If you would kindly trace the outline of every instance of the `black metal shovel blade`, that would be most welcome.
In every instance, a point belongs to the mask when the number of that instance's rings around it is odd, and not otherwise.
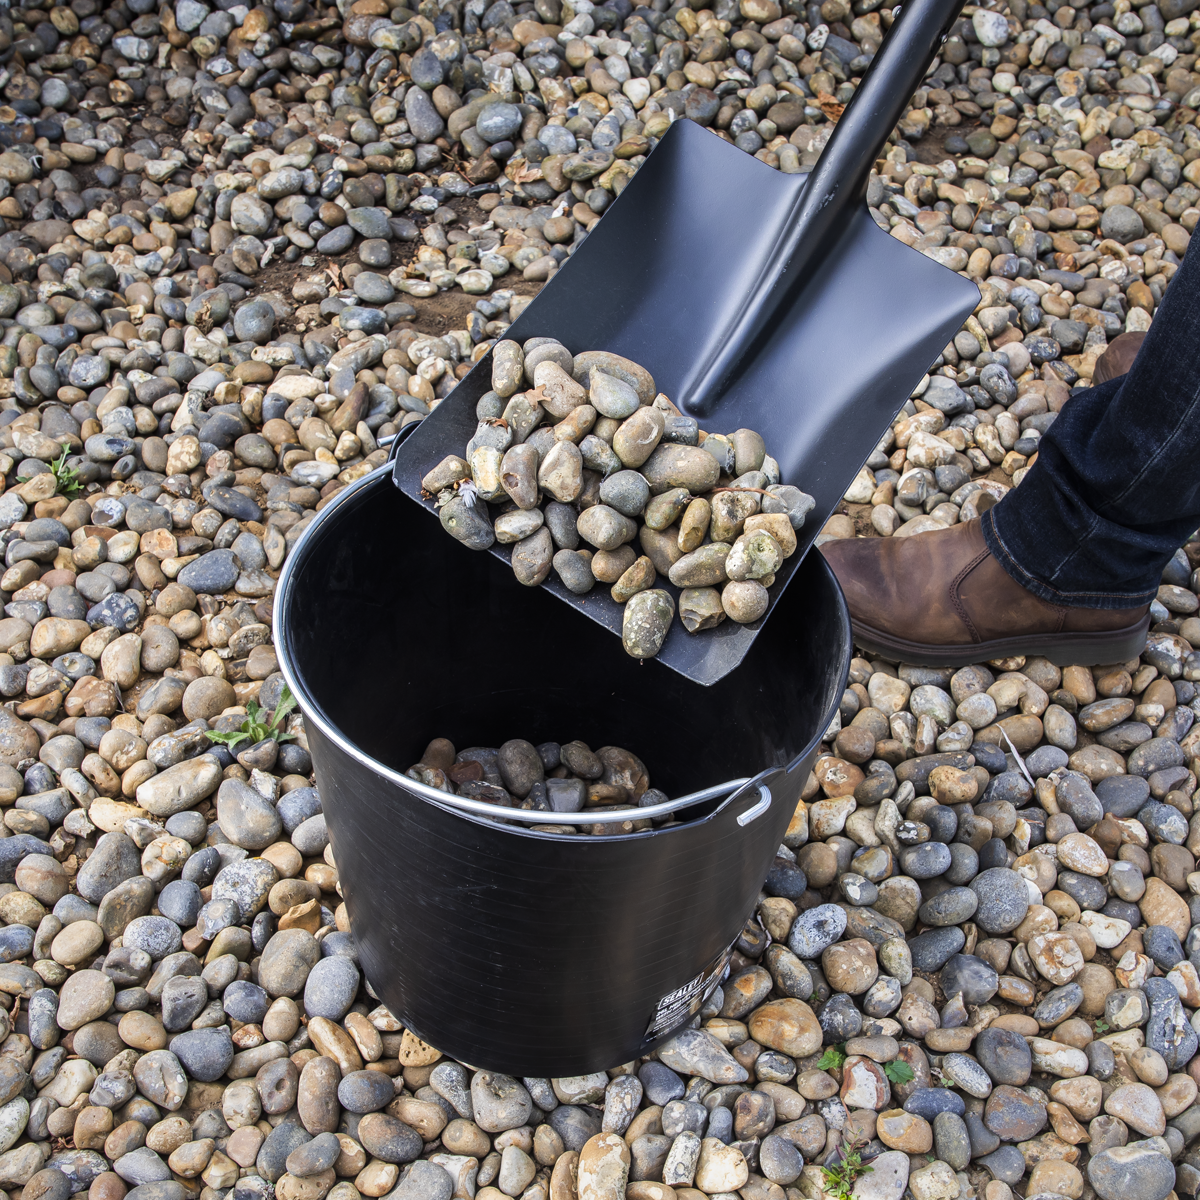
[[[816,507],[798,534],[798,549],[777,574],[766,614],[750,626],[727,622],[692,636],[675,620],[657,660],[700,684],[711,685],[740,664],[804,554],[921,376],[979,301],[975,285],[882,232],[861,203],[850,212],[810,276],[783,302],[771,327],[763,330],[714,407],[698,417],[702,428],[717,433],[756,429],[780,467],[782,479],[815,496]],[[652,372],[658,390],[677,400],[699,361],[728,330],[762,263],[772,257],[780,227],[807,177],[780,173],[688,120],[676,122],[609,211],[505,335],[519,342],[538,335],[556,338],[574,353],[600,349],[626,356]],[[475,403],[491,387],[489,354],[421,424],[397,453],[393,477],[404,492],[435,513],[419,489],[422,476],[449,454],[462,455],[476,428]],[[584,597],[568,592],[553,572],[543,586],[620,636],[623,611],[601,584]],[[508,563],[512,550],[497,544],[491,552]],[[679,592],[661,577],[656,586]]]

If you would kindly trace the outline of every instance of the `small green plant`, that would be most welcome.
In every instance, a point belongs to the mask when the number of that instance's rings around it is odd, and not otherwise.
[[[858,1180],[864,1175],[873,1171],[872,1167],[862,1161],[861,1152],[866,1142],[856,1142],[853,1138],[837,1150],[841,1161],[822,1168],[826,1192],[840,1200],[848,1200]]]
[[[283,731],[283,723],[288,715],[296,706],[296,701],[286,684],[269,722],[266,718],[268,710],[263,709],[253,700],[247,706],[247,716],[238,730],[227,732],[207,731],[206,736],[211,740],[233,748],[247,740],[253,745],[270,738],[278,742],[293,739],[294,735]]]
[[[60,494],[69,499],[74,499],[84,491],[84,486],[75,467],[68,465],[67,460],[70,449],[68,444],[63,443],[61,456],[49,464],[56,483],[55,494]],[[18,475],[18,482],[28,482],[29,476]]]
[[[819,1070],[839,1069],[843,1066],[846,1056],[843,1044],[837,1044],[827,1048],[817,1065]]]
[[[884,1065],[884,1073],[891,1083],[898,1085],[910,1082],[914,1077],[914,1071],[906,1062],[895,1060]]]
[[[1107,1032],[1111,1028],[1109,1024],[1102,1019],[1097,1019],[1094,1024],[1095,1033],[1101,1034]]]
[[[67,460],[70,447],[66,444],[62,444],[62,453],[59,458],[53,461],[50,465],[56,480],[56,493],[64,496],[68,499],[74,499],[84,491],[84,486],[75,467],[68,465]]]

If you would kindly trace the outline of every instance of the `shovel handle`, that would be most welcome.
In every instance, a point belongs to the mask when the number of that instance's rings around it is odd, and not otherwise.
[[[918,87],[964,0],[906,0],[860,85],[838,122],[822,154],[781,225],[774,252],[762,263],[744,303],[724,337],[712,340],[714,348],[685,385],[681,407],[700,418],[709,414],[757,342],[773,333],[774,318],[794,288],[806,282],[834,243],[846,219],[863,203],[871,169],[914,90]]]

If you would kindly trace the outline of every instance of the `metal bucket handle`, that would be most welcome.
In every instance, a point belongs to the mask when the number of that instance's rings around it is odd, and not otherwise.
[[[401,445],[421,422],[410,422],[399,429],[396,433],[377,439],[377,443],[380,448],[387,448],[389,452],[386,461],[389,465],[394,461]]]
[[[735,798],[732,794],[751,786],[757,788],[758,800],[737,817],[738,825],[744,827],[768,811],[772,802],[772,793],[763,779],[778,770],[773,767],[756,778],[745,777],[728,781],[659,804],[628,808],[565,813],[509,808],[446,793],[404,776],[405,786],[430,801],[446,808],[492,819],[531,825],[563,824],[572,825],[594,825],[661,817],[729,794],[729,803]]]

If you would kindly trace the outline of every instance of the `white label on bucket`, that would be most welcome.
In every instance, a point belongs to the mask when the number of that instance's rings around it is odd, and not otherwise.
[[[646,1039],[658,1037],[698,1012],[725,972],[732,952],[732,946],[719,955],[698,975],[687,983],[663,997],[658,1003],[646,1031]]]

